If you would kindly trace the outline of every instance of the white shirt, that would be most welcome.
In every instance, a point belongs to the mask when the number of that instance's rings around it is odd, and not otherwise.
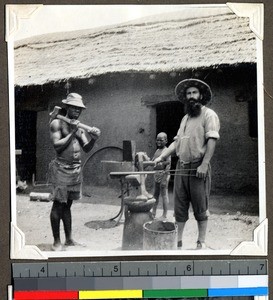
[[[175,138],[174,137],[176,148],[176,153],[180,160],[186,163],[192,162],[196,162],[202,159],[206,151],[206,146],[208,138],[213,138],[218,140],[221,137],[219,136],[220,124],[219,119],[217,115],[213,110],[206,107],[202,106],[200,115],[196,117],[190,117],[188,114],[184,116],[181,122],[180,127],[177,134]]]

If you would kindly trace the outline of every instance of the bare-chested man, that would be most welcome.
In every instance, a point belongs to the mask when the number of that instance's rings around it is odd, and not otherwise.
[[[71,207],[73,200],[79,200],[81,196],[82,173],[81,168],[81,148],[87,153],[92,149],[97,139],[100,135],[100,130],[92,126],[92,132],[88,132],[78,127],[79,121],[77,121],[83,109],[85,109],[81,96],[76,93],[71,93],[62,101],[66,106],[66,117],[72,120],[70,124],[62,120],[54,119],[50,124],[50,135],[56,154],[56,158],[50,163],[50,179],[53,186],[53,204],[50,216],[51,224],[54,240],[52,250],[56,251],[61,250],[60,227],[60,221],[63,221],[65,236],[65,246],[71,246],[75,245],[71,232],[72,232]]]

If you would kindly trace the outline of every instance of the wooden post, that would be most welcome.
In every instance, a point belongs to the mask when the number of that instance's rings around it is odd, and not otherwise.
[[[123,161],[127,161],[131,162],[135,160],[136,149],[136,145],[135,141],[128,140],[124,140],[126,141],[123,141]]]

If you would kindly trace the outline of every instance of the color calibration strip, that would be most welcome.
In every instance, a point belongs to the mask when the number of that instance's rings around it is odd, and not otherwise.
[[[268,287],[260,287],[258,288],[216,289],[189,289],[181,290],[177,289],[171,290],[167,289],[157,290],[118,290],[74,291],[15,291],[13,298],[15,300],[50,300],[48,299],[56,300],[67,299],[71,300],[96,299],[132,299],[155,298],[185,298],[207,297],[250,296],[268,296]]]
[[[13,264],[13,300],[52,299],[58,300],[65,299],[117,299],[132,298],[136,299],[149,298],[209,297],[246,296],[268,296],[267,260],[236,261],[176,261],[142,262],[104,262],[72,263],[47,263]]]

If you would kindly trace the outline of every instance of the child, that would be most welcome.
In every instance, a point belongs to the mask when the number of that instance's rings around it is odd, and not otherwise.
[[[170,177],[169,173],[164,171],[169,171],[171,164],[171,156],[166,157],[166,161],[161,163],[157,164],[154,170],[159,170],[159,172],[156,172],[154,176],[154,197],[156,200],[156,202],[153,207],[152,212],[153,217],[155,218],[156,214],[157,207],[159,202],[159,196],[161,195],[163,202],[163,212],[162,219],[166,219],[167,217],[168,205],[169,201],[168,194],[168,185]],[[167,139],[167,134],[164,132],[160,132],[157,136],[156,140],[157,148],[158,148],[154,154],[153,159],[151,160],[153,160],[160,156],[161,153],[166,149]]]

